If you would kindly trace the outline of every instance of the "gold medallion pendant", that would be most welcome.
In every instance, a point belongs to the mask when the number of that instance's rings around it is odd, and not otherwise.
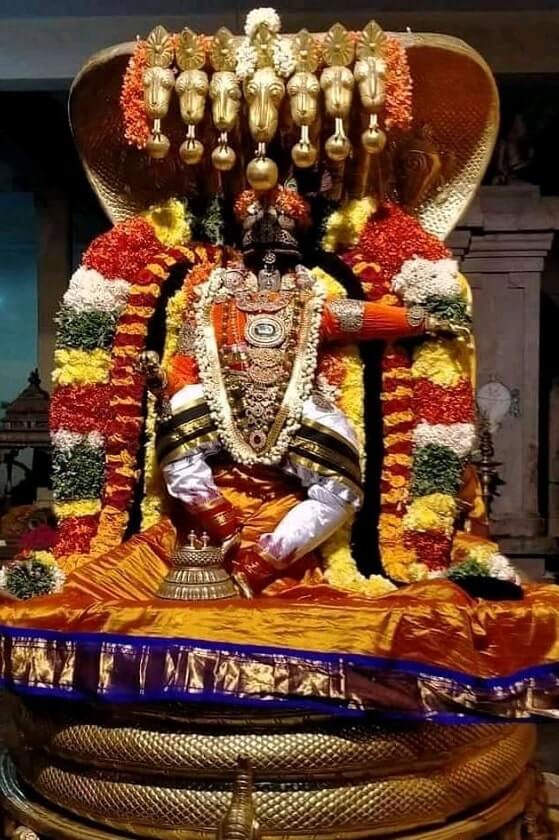
[[[269,348],[278,347],[286,341],[287,334],[286,323],[282,318],[272,315],[258,315],[248,319],[245,331],[245,337],[250,344],[256,347]]]

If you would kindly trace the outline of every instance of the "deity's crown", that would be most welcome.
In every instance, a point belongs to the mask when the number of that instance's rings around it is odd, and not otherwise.
[[[294,233],[295,229],[306,226],[310,220],[310,206],[299,193],[292,189],[280,186],[262,195],[253,190],[245,190],[237,198],[234,205],[234,212],[243,229],[242,246],[246,254],[258,248],[271,249],[277,253],[290,254],[298,257],[300,250],[297,239]]]

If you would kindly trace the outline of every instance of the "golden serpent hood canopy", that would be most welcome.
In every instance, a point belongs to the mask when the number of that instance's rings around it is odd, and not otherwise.
[[[138,45],[134,42],[120,44],[94,54],[76,76],[71,89],[69,109],[73,134],[89,181],[112,222],[118,222],[172,196],[208,198],[220,191],[233,197],[248,185],[265,189],[284,179],[310,172],[337,200],[377,193],[395,200],[419,218],[424,228],[443,239],[452,229],[472,199],[489,162],[498,129],[498,95],[491,71],[479,54],[462,41],[449,35],[396,33],[386,36],[373,22],[360,33],[349,33],[338,23],[325,34],[296,33],[279,36],[260,23],[247,37],[235,36],[222,29],[212,38],[194,35],[188,28],[174,37],[158,26],[145,43],[152,54],[151,64],[169,90],[162,120],[156,119],[157,107],[149,109],[149,60],[142,82],[157,144],[154,155],[126,142],[122,98],[123,80]],[[402,49],[412,90],[410,118],[405,130],[382,123],[382,98],[387,70],[375,44],[387,36]],[[219,89],[227,82],[231,112],[219,111]],[[310,42],[319,58],[308,60]],[[169,70],[173,50],[177,67]],[[240,71],[239,55],[249,67]],[[253,49],[253,65],[245,56]]]

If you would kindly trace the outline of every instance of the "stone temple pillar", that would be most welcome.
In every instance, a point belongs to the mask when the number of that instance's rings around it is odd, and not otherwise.
[[[549,528],[546,500],[542,500],[542,470],[548,470],[541,457],[540,394],[540,307],[542,276],[546,259],[552,247],[554,231],[559,225],[558,198],[542,198],[538,188],[528,184],[516,183],[511,185],[482,187],[473,205],[449,239],[449,243],[472,287],[474,299],[474,325],[478,354],[477,391],[479,407],[489,413],[493,429],[496,458],[500,463],[499,474],[504,483],[494,504],[492,531],[504,550],[513,555],[542,556],[553,552],[553,536]]]

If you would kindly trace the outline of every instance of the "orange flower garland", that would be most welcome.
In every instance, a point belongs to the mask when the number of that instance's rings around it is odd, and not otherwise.
[[[275,207],[281,212],[298,222],[305,222],[309,220],[310,209],[309,205],[303,197],[296,191],[282,186],[278,186],[267,195],[267,202]],[[234,212],[237,218],[242,221],[246,216],[251,205],[260,203],[260,195],[250,188],[240,193],[234,204]]]
[[[138,40],[132,56],[128,64],[124,77],[120,100],[122,114],[124,126],[124,135],[127,143],[140,149],[145,148],[150,134],[149,122],[144,103],[143,75],[147,67],[148,55],[148,46],[146,40]]]
[[[386,96],[384,118],[384,125],[388,131],[395,129],[406,131],[411,127],[413,117],[412,108],[412,101],[413,85],[405,48],[398,38],[387,34],[383,47],[383,54],[386,64],[386,79],[385,84]]]

